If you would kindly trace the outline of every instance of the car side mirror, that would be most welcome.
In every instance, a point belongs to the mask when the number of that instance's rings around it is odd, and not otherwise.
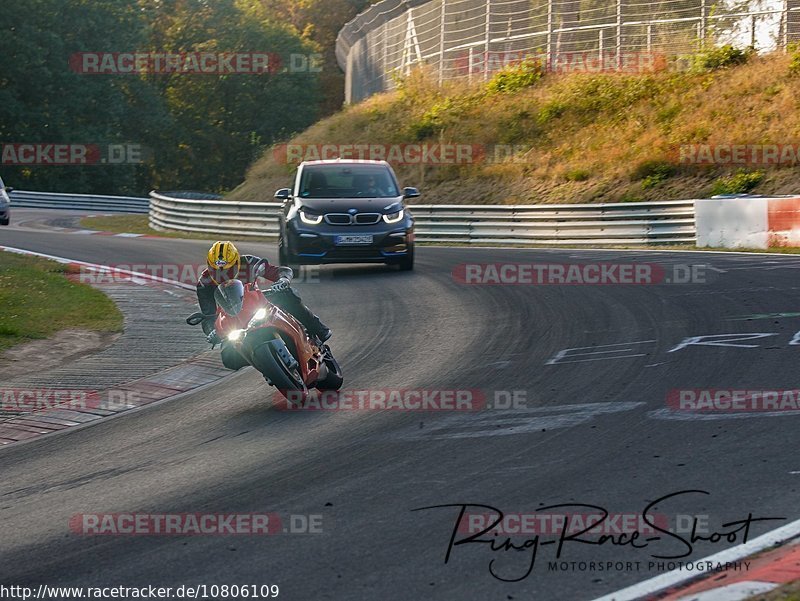
[[[6,187],[5,189],[7,193],[11,194],[14,190],[14,188],[12,187]]]
[[[278,200],[285,201],[291,198],[291,190],[288,188],[284,188],[276,191],[273,197]]]
[[[404,198],[415,198],[420,197],[420,193],[417,188],[411,187],[405,187],[403,191]]]

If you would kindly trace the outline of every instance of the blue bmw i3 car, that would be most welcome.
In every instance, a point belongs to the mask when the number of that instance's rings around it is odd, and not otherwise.
[[[420,196],[417,189],[409,187],[400,189],[396,176],[390,165],[385,161],[351,160],[336,159],[300,163],[295,176],[293,187],[278,190],[274,197],[284,203],[280,226],[279,250],[281,264],[286,265],[345,263],[382,263],[398,265],[400,270],[412,270],[414,263],[414,222],[404,200]]]

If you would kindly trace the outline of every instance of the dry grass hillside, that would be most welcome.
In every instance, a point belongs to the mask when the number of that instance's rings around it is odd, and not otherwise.
[[[321,121],[292,139],[289,144],[470,144],[489,149],[514,147],[515,153],[504,160],[480,160],[461,165],[396,165],[401,184],[420,187],[424,203],[550,203],[617,202],[690,198],[725,192],[800,193],[800,172],[797,163],[700,165],[680,161],[680,148],[686,145],[788,145],[800,143],[800,52],[756,56],[727,47],[693,57],[690,68],[677,69],[664,64],[657,70],[636,74],[543,73],[539,65],[529,63],[505,68],[487,83],[438,85],[421,70],[399,82],[398,91],[376,96]],[[283,153],[270,150],[250,168],[246,181],[227,197],[233,200],[269,200],[274,190],[288,184],[293,166],[282,159]]]

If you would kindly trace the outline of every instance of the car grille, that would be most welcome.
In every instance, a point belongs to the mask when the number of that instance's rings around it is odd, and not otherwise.
[[[325,221],[329,224],[334,225],[349,225],[353,224],[362,225],[370,225],[378,223],[381,218],[381,214],[377,213],[359,213],[352,215],[345,213],[329,213],[324,216]]]
[[[369,225],[378,223],[381,219],[381,215],[377,213],[359,213],[354,216],[355,222],[360,225]]]
[[[326,222],[332,225],[349,225],[352,221],[351,215],[347,214],[330,213],[323,216]]]

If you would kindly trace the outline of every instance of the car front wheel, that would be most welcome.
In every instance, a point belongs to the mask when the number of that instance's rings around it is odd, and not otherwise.
[[[291,268],[293,272],[298,273],[300,269],[300,265],[298,264],[296,259],[293,258],[286,247],[283,237],[279,238],[279,262],[281,266],[285,266]]]
[[[410,271],[414,269],[414,252],[413,247],[406,256],[401,259],[396,263],[400,271]]]

